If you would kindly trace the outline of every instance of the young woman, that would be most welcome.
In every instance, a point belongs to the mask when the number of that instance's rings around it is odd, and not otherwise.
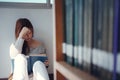
[[[33,27],[31,23],[28,19],[24,18],[19,18],[21,19],[18,19],[16,23],[15,34],[16,39],[15,43],[13,43],[10,47],[10,56],[14,65],[13,67],[12,74],[13,72],[12,79],[13,80],[49,80],[48,74],[46,69],[46,65],[48,65],[48,61],[45,62],[45,65],[44,63],[40,61],[36,61],[34,64],[32,70],[33,68],[33,72],[30,72],[28,69],[29,65],[26,63],[28,63],[27,60],[26,55],[35,54],[45,53],[45,50],[42,44],[42,43],[35,39],[33,37],[34,32]],[[32,74],[33,76],[31,77],[30,75]]]

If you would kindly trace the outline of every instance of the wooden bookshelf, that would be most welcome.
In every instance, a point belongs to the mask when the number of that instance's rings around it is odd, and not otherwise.
[[[63,24],[64,26],[63,21],[63,8],[64,10],[63,5],[63,0],[55,0],[54,10],[55,12],[55,31],[56,37],[55,35],[56,40],[55,45],[56,43],[56,50],[55,55],[54,53],[56,59],[53,60],[55,60],[54,67],[55,68],[54,71],[55,69],[54,74],[55,75],[54,78],[56,80],[99,80],[93,76],[92,76],[89,74],[83,71],[81,71],[81,70],[70,65],[65,62],[64,61],[63,59],[64,57],[62,53],[62,49],[63,35],[63,28],[64,28]]]
[[[85,72],[80,70],[81,69],[74,68],[76,67],[71,66],[65,62],[63,61],[58,62],[54,63],[56,64],[56,70],[58,70],[63,76],[64,74],[64,78],[65,77],[69,80],[98,80],[98,79]]]

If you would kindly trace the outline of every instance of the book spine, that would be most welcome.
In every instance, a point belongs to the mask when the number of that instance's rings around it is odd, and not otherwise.
[[[28,74],[31,74],[32,72],[32,68],[31,63],[32,65],[31,61],[31,57],[29,55],[27,58],[27,64]]]
[[[119,80],[120,78],[120,35],[119,37],[120,33],[120,16],[119,14],[118,16],[118,34],[117,39],[118,37],[118,43],[117,48],[118,46],[117,53],[117,58],[116,71],[116,80]],[[119,3],[119,13],[120,15],[120,1]]]
[[[117,60],[118,46],[118,33],[119,23],[120,15],[119,17],[120,7],[120,1],[118,0],[114,0],[114,17],[113,21],[114,19],[113,27],[114,25],[113,30],[113,49],[114,59],[114,63],[113,67],[114,65],[113,74],[113,80],[119,80],[118,77],[117,75],[116,77],[116,74],[117,70],[116,72],[117,68],[116,70],[117,64]]]
[[[79,39],[78,42],[79,46],[78,55],[78,64],[80,69],[83,69],[83,47],[84,37],[83,39],[84,29],[83,25],[84,21],[84,16],[83,18],[84,14],[84,10],[83,12],[84,6],[83,8],[84,4],[84,0],[78,0],[79,6],[79,16],[78,17],[79,21],[78,19],[79,23],[79,30],[78,35],[79,33],[78,38]]]
[[[120,78],[120,35],[119,37],[120,33],[120,28],[119,26],[118,28],[118,43],[117,56],[117,63],[116,68],[117,66],[116,71],[116,75],[117,73],[116,80],[119,80]],[[118,18],[119,18],[120,21],[120,14]],[[120,26],[120,22],[119,25]]]
[[[97,42],[96,51],[97,55],[96,53],[97,57],[97,59],[98,59],[96,64],[97,66],[97,73],[98,71],[97,76],[98,77],[100,78],[103,71],[104,70],[100,67],[102,66],[101,62],[102,58],[101,60],[102,56],[102,54],[105,54],[103,53],[105,52],[101,51],[102,46],[102,42],[103,30],[103,25],[104,19],[103,18],[104,8],[103,4],[104,6],[104,0],[98,0],[98,4],[99,2],[98,7],[99,8],[98,11],[99,9],[98,14],[98,20],[97,33],[96,32],[97,36],[96,34],[97,38],[96,36],[97,40],[96,38]]]
[[[71,65],[73,64],[73,58],[72,60],[73,56],[73,0],[67,0],[65,1],[66,5],[65,3],[66,10],[65,15],[66,13],[66,22],[65,20],[66,24],[66,51],[67,59],[67,63]]]
[[[83,54],[83,58],[84,64],[83,62],[84,68],[84,70],[88,72],[90,72],[91,68],[90,70],[91,64],[90,65],[91,61],[91,47],[92,37],[91,39],[92,35],[92,0],[83,0],[85,1],[84,6],[84,41],[83,52],[84,50]]]
[[[99,75],[98,74],[97,67],[97,60],[98,58],[96,50],[97,48],[97,33],[98,19],[98,11],[99,9],[98,4],[98,0],[93,0],[93,13],[92,11],[93,15],[92,18],[93,20],[92,25],[93,23],[93,27],[91,28],[93,28],[92,37],[92,63],[91,67],[92,65],[91,70],[92,70],[91,73],[95,76]]]
[[[78,1],[80,0],[73,0],[73,13],[74,11],[73,16],[73,28],[74,26],[73,31],[73,60],[74,58],[73,62],[74,60],[73,65],[77,67],[78,67],[78,37],[79,33],[78,32],[79,28],[78,24],[79,24],[78,20],[79,12],[78,14],[79,8],[78,9],[79,5]]]
[[[112,75],[113,69],[113,17],[114,13],[113,15],[114,10],[113,7],[114,1],[112,0],[107,0],[109,8],[108,6],[108,11],[109,9],[108,14],[109,17],[108,22],[109,20],[108,24],[109,22],[108,27],[109,25],[108,32],[108,70],[107,68],[108,74],[106,75],[108,80],[112,80],[113,78],[113,73]]]
[[[87,35],[88,39],[87,40],[87,67],[88,65],[87,69],[88,67],[88,72],[91,72],[91,60],[92,56],[91,58],[92,54],[92,20],[93,22],[92,17],[92,13],[93,7],[92,9],[93,4],[93,0],[88,0],[88,5],[89,3],[88,8],[88,24],[87,33],[88,31]]]
[[[63,11],[63,23],[64,27],[63,32],[63,37],[62,50],[63,56],[65,61],[67,61],[66,58],[67,60],[66,47],[66,43],[67,45],[66,38],[66,12],[65,14],[66,10],[65,5],[65,1],[63,1],[63,8],[64,6]]]
[[[99,68],[98,67],[100,74],[99,75],[100,79],[107,79],[107,77],[106,77],[108,73],[107,74],[108,62],[108,27],[109,29],[108,25],[109,27],[108,23],[109,25],[108,21],[109,17],[107,16],[109,15],[108,12],[108,6],[109,8],[107,0],[102,0],[100,6],[101,7],[103,7],[99,9],[101,9],[101,15],[103,15],[98,17],[102,19],[99,20],[101,20],[99,24],[100,26],[98,30],[99,31],[99,35],[98,44],[99,53],[98,56],[99,54],[98,66]],[[100,62],[103,62],[100,60],[104,60],[104,64]],[[101,52],[102,50],[102,53],[99,52]]]
[[[88,8],[87,10],[88,6],[87,7],[88,3],[88,0],[84,0],[84,26],[83,24],[84,28],[84,32],[83,39],[84,37],[83,48],[83,70],[86,71],[87,71],[87,61],[86,63],[87,55],[86,49],[87,43],[87,36],[88,38],[87,34],[88,22]]]

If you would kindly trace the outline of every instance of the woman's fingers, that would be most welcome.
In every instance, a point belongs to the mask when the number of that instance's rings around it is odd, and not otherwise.
[[[46,66],[49,66],[49,63],[47,59],[44,63]]]
[[[19,35],[21,38],[26,39],[27,38],[27,34],[31,31],[26,27],[23,27]]]

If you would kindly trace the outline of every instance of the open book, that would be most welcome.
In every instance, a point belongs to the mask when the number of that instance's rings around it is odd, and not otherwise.
[[[31,73],[32,71],[33,66],[36,61],[40,61],[45,62],[47,59],[48,61],[47,55],[44,53],[40,54],[32,54],[28,56],[25,57],[27,57],[28,69],[28,73]]]
[[[36,61],[42,61],[43,63],[47,60],[48,60],[47,54],[46,53],[43,53],[39,54],[31,54],[27,56],[26,55],[27,60],[27,64],[28,68],[27,66],[28,70],[28,74],[30,74],[32,71],[33,66]],[[12,66],[12,73],[14,70],[14,59],[11,60]]]

